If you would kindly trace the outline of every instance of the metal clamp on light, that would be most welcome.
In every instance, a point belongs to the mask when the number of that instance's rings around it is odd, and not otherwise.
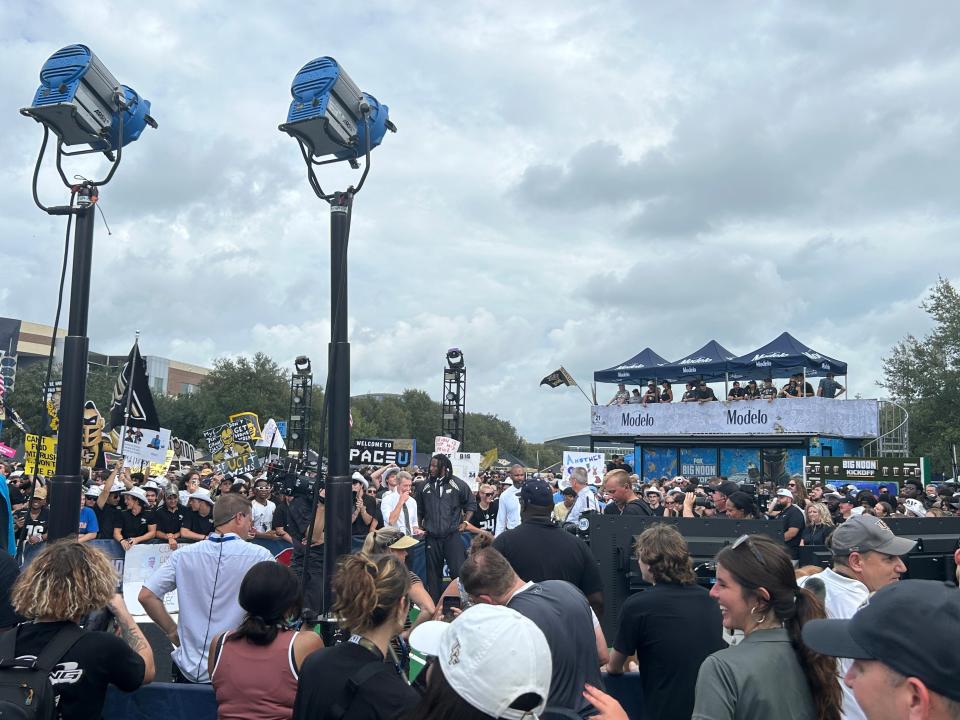
[[[110,172],[100,181],[83,180],[83,186],[98,186],[108,183],[119,165],[122,155],[122,147],[138,139],[146,126],[157,128],[157,123],[150,114],[150,102],[126,85],[122,85],[87,46],[78,44],[68,46],[56,52],[44,63],[40,73],[41,84],[36,93],[31,106],[21,109],[21,114],[32,118],[44,126],[44,136],[34,174],[34,199],[39,208],[52,214],[65,214],[64,208],[48,208],[40,203],[36,190],[38,174],[50,132],[57,136],[57,169],[65,186],[75,191],[76,185],[68,180],[62,168],[62,157],[102,152],[111,162]],[[89,148],[68,153],[62,148],[86,144]]]
[[[387,131],[396,132],[396,127],[389,119],[389,108],[370,94],[362,92],[333,58],[324,56],[307,63],[296,75],[291,86],[292,99],[286,122],[278,128],[297,140],[308,169],[308,179],[317,196],[329,202],[335,195],[322,192],[312,166],[346,161],[355,169],[359,168],[358,158],[365,157],[365,167],[358,186],[349,190],[353,195],[360,190],[369,171],[369,152],[381,143]]]

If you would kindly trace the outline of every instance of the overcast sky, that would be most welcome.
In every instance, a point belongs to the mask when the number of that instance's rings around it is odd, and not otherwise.
[[[47,3],[0,0],[0,126],[4,151],[0,219],[5,269],[0,314],[51,325],[63,242],[64,218],[48,218],[31,204],[30,179],[42,132],[16,110],[31,103],[41,65],[55,50],[77,41],[89,45],[118,79],[151,101],[159,126],[125,149],[123,163],[100,201],[113,235],[97,220],[90,325],[92,349],[125,354],[139,328],[143,352],[209,366],[216,357],[264,351],[288,367],[298,354],[310,354],[323,382],[329,313],[328,209],[309,190],[296,143],[276,129],[288,112],[291,79],[303,64],[320,55],[334,55],[359,86],[387,104],[399,131],[375,151],[368,184],[356,199],[350,250],[350,326],[353,394],[419,387],[439,399],[446,349],[462,347],[468,367],[467,409],[507,417],[532,441],[589,428],[589,408],[576,388],[538,388],[539,379],[562,364],[586,386],[594,371],[621,362],[647,346],[674,361],[714,338],[736,353],[748,352],[787,329],[805,344],[850,364],[850,392],[877,397],[882,357],[908,332],[923,334],[930,326],[919,304],[939,274],[960,281],[957,202],[960,47],[956,43],[960,6],[946,2],[923,6],[892,2],[724,3],[549,2],[417,3],[399,0],[340,4],[288,2]],[[50,205],[67,197],[48,164],[40,194]],[[356,179],[346,167],[320,173],[324,188],[342,188]],[[102,162],[69,164],[70,171],[97,176]],[[600,385],[604,402],[615,386]]]

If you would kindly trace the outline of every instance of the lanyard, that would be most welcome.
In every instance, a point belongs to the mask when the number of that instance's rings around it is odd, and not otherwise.
[[[374,654],[381,663],[384,659],[384,655],[374,643],[368,639],[358,634],[354,634],[349,638],[348,642],[359,645]]]
[[[215,543],[222,543],[231,541],[237,539],[237,535],[224,535],[216,536],[212,532],[207,539]]]

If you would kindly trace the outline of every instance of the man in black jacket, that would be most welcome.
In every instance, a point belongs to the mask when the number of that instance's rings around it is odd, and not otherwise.
[[[476,498],[467,484],[453,475],[452,464],[445,454],[436,454],[430,461],[427,479],[415,486],[414,493],[419,519],[419,527],[425,531],[425,551],[427,566],[426,586],[435,602],[442,593],[443,566],[446,561],[452,579],[457,578],[467,554],[460,533],[464,531],[476,508]]]

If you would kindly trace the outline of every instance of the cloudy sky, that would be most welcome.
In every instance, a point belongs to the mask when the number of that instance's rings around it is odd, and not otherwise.
[[[0,166],[0,223],[5,269],[0,314],[51,324],[63,239],[64,219],[46,217],[31,204],[30,179],[42,132],[16,111],[31,102],[41,64],[58,48],[78,41],[89,45],[117,77],[151,101],[160,130],[146,130],[100,197],[113,236],[97,221],[90,343],[99,352],[126,353],[138,328],[144,352],[208,366],[219,356],[266,352],[285,365],[305,353],[322,369],[329,329],[328,211],[310,192],[295,142],[276,130],[287,114],[290,81],[304,62],[332,54],[361,87],[387,104],[398,128],[373,155],[373,170],[356,203],[349,254],[353,393],[420,388],[439,398],[446,348],[462,347],[468,366],[467,408],[509,418],[531,441],[587,429],[589,407],[575,388],[538,388],[539,379],[563,363],[580,382],[648,346],[673,361],[714,338],[734,352],[747,352],[787,330],[815,349],[850,363],[850,391],[876,397],[882,358],[900,337],[930,327],[918,305],[940,273],[960,282],[957,203],[960,50],[955,36],[960,6],[945,2],[924,8],[893,2],[725,3],[547,2],[419,3],[391,0],[341,4],[280,2],[49,3],[0,0],[0,120],[5,160]],[[50,205],[67,197],[48,164],[40,194]],[[345,167],[320,174],[324,188],[343,188],[356,178]],[[71,171],[96,177],[103,164],[75,162]]]

